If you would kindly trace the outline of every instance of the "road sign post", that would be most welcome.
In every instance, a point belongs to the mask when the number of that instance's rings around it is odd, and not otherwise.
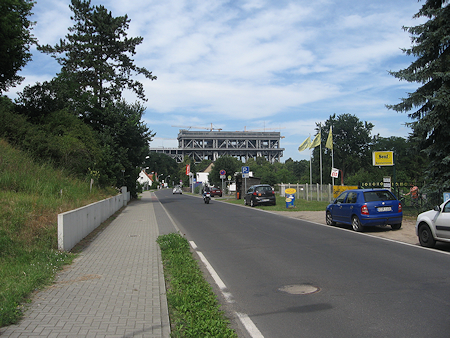
[[[224,180],[226,177],[226,171],[222,169],[221,171],[220,169],[219,175],[220,173],[220,178],[222,182],[222,195],[224,192]]]
[[[240,169],[242,169],[242,176],[244,179],[244,194],[245,194],[247,190],[247,186],[246,181],[248,177],[249,179],[249,166],[244,166]]]

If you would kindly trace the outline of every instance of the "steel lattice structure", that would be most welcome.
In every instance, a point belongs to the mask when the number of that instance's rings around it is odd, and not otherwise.
[[[280,148],[280,142],[281,136],[279,132],[227,131],[192,131],[181,129],[178,135],[178,148],[150,148],[151,152],[165,153],[173,158],[180,164],[186,156],[192,158],[197,164],[205,159],[214,161],[218,158],[226,155],[235,157],[244,162],[250,158],[263,157],[271,163],[279,162],[283,154],[284,148]]]

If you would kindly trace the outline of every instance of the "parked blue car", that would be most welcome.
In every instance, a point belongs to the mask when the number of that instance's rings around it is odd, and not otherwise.
[[[364,227],[373,226],[383,226],[390,225],[393,230],[397,230],[401,228],[403,215],[401,202],[388,190],[384,189],[356,189],[344,191],[336,198],[333,203],[329,204],[326,209],[326,223],[329,225],[334,225],[337,223],[342,223],[351,225],[355,231],[363,231]]]

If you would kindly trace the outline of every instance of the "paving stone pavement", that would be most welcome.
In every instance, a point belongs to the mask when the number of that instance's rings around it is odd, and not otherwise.
[[[36,294],[24,317],[18,324],[0,329],[0,336],[9,337],[170,337],[170,329],[165,290],[165,286],[159,246],[156,242],[159,233],[157,215],[165,216],[153,192],[144,192],[140,200],[131,202],[108,227],[104,229],[76,259],[73,263],[60,273],[52,286]]]

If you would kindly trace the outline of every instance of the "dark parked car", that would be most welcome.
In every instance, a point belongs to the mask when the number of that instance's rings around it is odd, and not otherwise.
[[[253,207],[257,205],[264,204],[276,205],[276,198],[274,190],[270,185],[264,184],[259,185],[254,185],[249,188],[246,193],[244,197],[244,204],[249,205]]]
[[[326,224],[331,225],[338,223],[350,224],[355,231],[361,231],[367,226],[381,226],[390,225],[393,230],[400,229],[402,224],[402,207],[401,203],[389,190],[383,189],[357,189],[345,191],[338,196],[333,203],[329,204],[326,209]]]
[[[219,188],[214,187],[210,187],[210,196],[212,197],[217,196],[222,197],[222,190]]]

